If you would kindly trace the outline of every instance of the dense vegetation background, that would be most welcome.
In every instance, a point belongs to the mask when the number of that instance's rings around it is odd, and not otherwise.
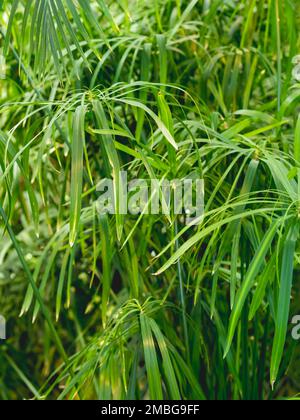
[[[0,255],[0,313],[6,317],[8,340],[0,342],[0,395],[2,399],[41,398],[148,399],[269,399],[296,396],[300,391],[299,342],[293,341],[290,334],[291,316],[299,314],[300,119],[299,114],[300,83],[299,0],[11,0],[0,2],[1,49],[6,61],[5,77],[0,82],[0,200],[1,224]],[[206,199],[205,220],[201,226],[187,228],[182,218],[157,216],[98,217],[96,185],[101,178],[115,176],[121,169],[128,170],[132,177],[149,178],[204,177]]]

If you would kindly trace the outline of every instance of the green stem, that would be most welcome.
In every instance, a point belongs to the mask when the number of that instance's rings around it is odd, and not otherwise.
[[[277,32],[276,30],[277,36],[277,80],[278,102],[278,112],[280,112],[281,106],[282,83],[282,62],[281,41],[281,23],[279,7],[279,1],[281,0],[276,0],[275,4],[276,12],[276,24]]]
[[[182,269],[180,258],[177,263],[177,267],[179,280],[180,290],[180,294],[181,306],[182,316],[184,335],[185,345],[187,353],[187,360],[190,365],[190,349],[189,342],[188,327],[186,313],[186,304],[184,292]],[[175,234],[177,237],[178,233],[178,222],[179,221],[175,220]],[[176,251],[178,251],[179,247],[179,243],[177,238],[175,245]]]

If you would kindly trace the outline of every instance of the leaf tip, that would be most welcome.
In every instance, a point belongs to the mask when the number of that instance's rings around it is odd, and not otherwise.
[[[272,379],[271,381],[271,385],[272,391],[274,391],[274,387],[276,382],[276,380]]]
[[[229,341],[226,345],[223,357],[224,361],[226,359],[230,350],[231,344]]]

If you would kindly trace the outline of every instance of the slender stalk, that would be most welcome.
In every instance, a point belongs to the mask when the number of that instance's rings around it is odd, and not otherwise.
[[[276,29],[277,43],[277,92],[278,96],[277,101],[277,108],[279,114],[281,107],[282,82],[282,58],[281,37],[281,23],[280,10],[280,6],[279,4],[280,0],[275,0],[276,18],[276,25],[277,31]]]
[[[189,341],[188,326],[186,312],[186,300],[184,290],[184,283],[183,279],[182,266],[179,258],[177,265],[177,271],[179,280],[180,292],[181,308],[182,316],[183,328],[185,344],[187,355],[187,360],[189,364],[190,362],[190,350]],[[175,223],[175,235],[177,238],[178,232],[178,222],[176,218]],[[179,247],[179,242],[177,239],[175,245],[176,251],[178,251]]]

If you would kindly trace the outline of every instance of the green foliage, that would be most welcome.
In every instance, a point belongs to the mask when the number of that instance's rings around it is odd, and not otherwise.
[[[220,400],[294,398],[300,392],[299,351],[289,332],[290,313],[299,314],[299,303],[300,127],[299,110],[300,88],[294,57],[299,53],[300,8],[298,0],[131,0],[25,0],[0,0],[0,47],[6,58],[6,79],[0,79],[0,313],[7,318],[8,339],[0,343],[0,399],[215,399]],[[133,178],[184,179],[191,176],[205,179],[205,216],[201,226],[186,226],[181,217],[156,215],[126,216],[121,212],[123,191],[119,181],[121,170],[127,170]],[[97,215],[97,186],[102,178],[114,178],[117,216]]]

